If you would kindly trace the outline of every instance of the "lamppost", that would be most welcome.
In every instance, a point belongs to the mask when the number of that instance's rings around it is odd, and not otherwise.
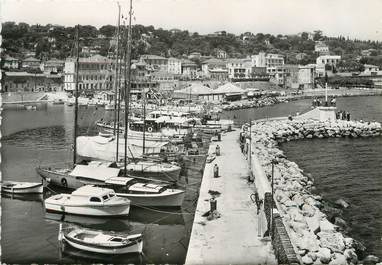
[[[278,164],[278,162],[274,157],[271,161],[272,168],[271,183],[271,192],[272,196],[271,205],[271,228],[270,226],[271,232],[271,238],[273,238],[273,224],[274,222],[273,217],[274,199],[274,165]]]

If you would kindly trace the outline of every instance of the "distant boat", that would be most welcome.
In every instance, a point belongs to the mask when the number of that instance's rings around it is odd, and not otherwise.
[[[41,183],[21,182],[12,181],[8,181],[1,184],[1,190],[4,192],[18,194],[37,193],[43,193],[43,184]]]
[[[56,99],[52,102],[54,103],[52,104],[59,105],[66,103],[61,99]]]
[[[121,235],[110,232],[81,228],[74,227],[66,228],[63,232],[62,225],[60,225],[59,236],[59,240],[67,243],[71,246],[78,249],[86,251],[104,254],[115,254],[138,253],[142,253],[143,245],[143,238],[142,234],[125,235]]]
[[[101,188],[90,185],[86,185],[76,190],[70,194],[58,194],[50,197],[45,200],[45,207],[46,211],[51,212],[74,214],[93,216],[124,216],[128,215],[130,208],[130,200],[123,198],[117,197],[115,193],[112,189]]]

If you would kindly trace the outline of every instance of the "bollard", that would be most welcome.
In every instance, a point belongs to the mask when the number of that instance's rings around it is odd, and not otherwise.
[[[218,144],[216,147],[216,152],[215,150],[216,156],[220,156],[220,147]]]
[[[217,200],[216,202],[215,198],[211,198],[210,201],[210,213],[213,213],[216,209],[217,211]]]
[[[218,141],[221,141],[221,133],[219,133],[218,136]]]
[[[213,169],[214,173],[214,178],[218,178],[219,176],[219,168],[217,164],[215,164]]]

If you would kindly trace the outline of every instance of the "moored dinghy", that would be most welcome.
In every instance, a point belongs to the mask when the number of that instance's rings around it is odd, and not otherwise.
[[[94,230],[76,227],[75,226],[63,229],[60,223],[59,241],[63,241],[67,243],[71,246],[78,249],[86,251],[104,254],[117,254],[138,253],[142,253],[143,245],[143,238],[142,234],[125,235],[121,235],[110,232]]]
[[[43,184],[41,183],[24,182],[10,181],[6,181],[1,184],[1,190],[4,192],[19,194],[36,193],[43,193]]]
[[[58,194],[48,198],[45,201],[45,209],[49,212],[53,212],[73,214],[95,216],[119,216],[128,215],[130,208],[130,200],[123,198],[117,197],[112,189],[101,188],[90,185],[86,185],[76,190],[70,194]]]

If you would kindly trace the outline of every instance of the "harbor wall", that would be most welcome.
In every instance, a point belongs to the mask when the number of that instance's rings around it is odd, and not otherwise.
[[[280,263],[292,264],[299,261],[305,264],[319,263],[344,264],[356,263],[358,259],[357,242],[351,238],[342,236],[338,226],[328,221],[327,216],[322,212],[323,202],[320,196],[310,194],[313,186],[313,180],[306,176],[296,163],[287,160],[278,146],[280,142],[303,139],[334,137],[371,137],[380,136],[382,131],[380,122],[368,122],[346,121],[341,120],[321,121],[317,119],[298,119],[290,120],[283,118],[274,120],[261,120],[253,121],[251,125],[252,131],[251,137],[252,143],[250,156],[255,182],[260,198],[264,198],[264,210],[268,225],[271,221],[271,212],[273,201],[275,206],[273,218],[272,241],[276,256]],[[271,189],[272,159],[274,163],[274,197],[272,201]]]

